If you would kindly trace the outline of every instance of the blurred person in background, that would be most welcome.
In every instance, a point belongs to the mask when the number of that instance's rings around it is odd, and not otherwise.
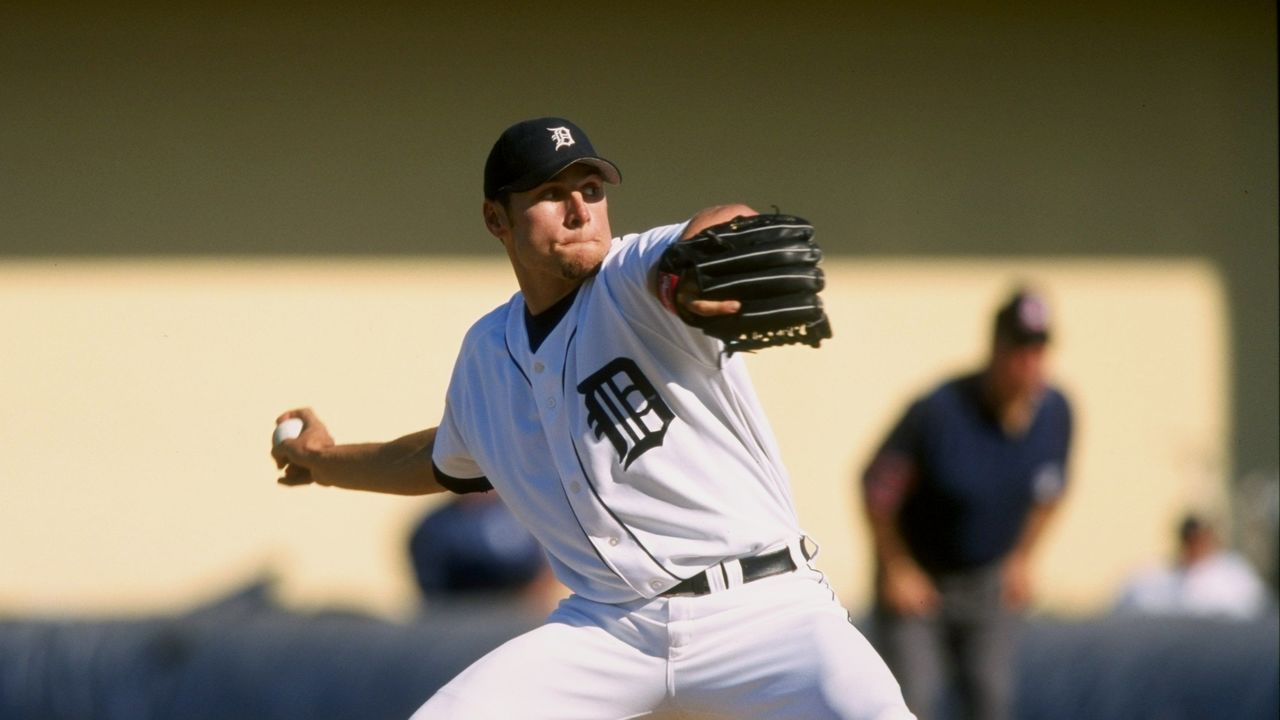
[[[433,508],[416,524],[409,538],[408,548],[416,583],[429,610],[460,603],[471,609],[486,601],[503,606],[513,603],[539,615],[549,612],[566,592],[555,579],[541,545],[508,509],[494,491],[456,496]]]
[[[1246,559],[1238,553],[1223,547],[1220,537],[1215,527],[1200,515],[1189,513],[1182,518],[1177,527],[1177,558],[1171,566],[1142,570],[1131,579],[1121,593],[1117,606],[1118,612],[1137,612],[1161,615],[1181,615],[1236,620],[1253,620],[1273,609],[1273,601],[1264,582]]]
[[[1008,719],[1013,708],[1014,658],[1021,612],[1031,599],[1029,559],[1064,491],[1072,428],[1071,406],[1063,394],[1046,382],[1045,362],[1050,333],[1047,305],[1038,293],[1020,288],[996,313],[989,360],[983,368],[946,381],[909,405],[863,473],[863,497],[874,540],[876,563],[875,641],[900,683],[909,706],[921,720],[938,717],[948,689],[954,686],[965,716],[977,720]]]

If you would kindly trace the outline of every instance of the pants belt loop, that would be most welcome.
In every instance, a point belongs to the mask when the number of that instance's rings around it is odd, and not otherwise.
[[[788,549],[797,569],[805,568],[810,566],[810,561],[818,556],[819,549],[818,544],[806,535],[803,535],[797,538],[794,538],[788,542]],[[809,545],[812,545],[812,552],[809,551]]]
[[[731,561],[725,561],[712,566],[704,571],[708,581],[708,586],[711,593],[719,592],[733,586],[727,579],[726,570]]]
[[[737,559],[721,563],[724,568],[727,576],[727,583],[728,587],[737,587],[744,584],[743,572],[741,564]]]

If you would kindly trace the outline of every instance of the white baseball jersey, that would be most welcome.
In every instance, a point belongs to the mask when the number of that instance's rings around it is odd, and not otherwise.
[[[438,470],[454,478],[486,478],[547,550],[558,578],[576,594],[596,602],[618,603],[656,596],[682,580],[726,558],[753,555],[794,542],[801,534],[777,445],[749,381],[741,356],[722,360],[720,343],[666,311],[651,291],[651,271],[664,249],[681,236],[685,223],[616,238],[597,275],[582,284],[564,316],[536,350],[531,352],[522,294],[480,319],[468,332],[456,362],[432,457]]]

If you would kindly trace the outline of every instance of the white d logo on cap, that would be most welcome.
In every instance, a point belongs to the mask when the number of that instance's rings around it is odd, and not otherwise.
[[[1044,302],[1037,297],[1028,296],[1023,298],[1018,308],[1018,318],[1023,326],[1035,332],[1045,332],[1049,324],[1048,309]]]
[[[556,127],[554,128],[547,128],[551,133],[551,138],[556,144],[554,149],[558,151],[559,149],[573,145],[575,142],[568,127]]]

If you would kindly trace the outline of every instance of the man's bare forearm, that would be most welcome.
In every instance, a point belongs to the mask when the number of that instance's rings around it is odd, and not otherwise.
[[[746,216],[757,215],[756,211],[748,206],[740,204],[732,204],[708,207],[695,214],[690,220],[680,239],[688,241],[704,229],[723,222],[727,222],[739,216]]]
[[[915,467],[908,457],[892,452],[881,452],[873,461],[864,473],[862,480],[864,509],[871,529],[876,556],[883,566],[889,569],[905,565],[914,567],[916,564],[899,529],[899,513],[907,494],[915,481]]]
[[[355,490],[404,495],[420,495],[440,492],[444,489],[437,480],[432,467],[431,454],[437,428],[429,428],[385,443],[365,443],[337,445],[318,451],[308,464],[313,479],[317,484]]]
[[[916,563],[908,548],[897,526],[896,517],[888,517],[883,515],[868,513],[868,517],[876,559],[887,569],[892,569],[904,566],[916,567]]]
[[[1059,500],[1035,504],[1029,512],[1017,541],[1010,554],[1015,557],[1023,559],[1029,558],[1032,551],[1038,544],[1058,506]]]

